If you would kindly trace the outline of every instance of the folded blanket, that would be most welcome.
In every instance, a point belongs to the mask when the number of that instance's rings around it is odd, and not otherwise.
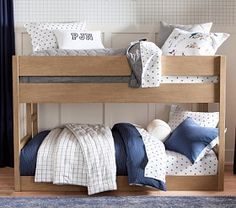
[[[132,42],[127,50],[127,55],[126,53],[132,71],[129,83],[130,87],[138,88],[139,87],[145,88],[152,87],[157,87],[160,85],[161,77],[161,58],[162,52],[160,48],[153,43],[152,42],[144,41],[140,40],[142,41]]]
[[[110,129],[101,125],[89,125],[67,124],[65,128],[61,129],[58,128],[51,131],[41,145],[38,152],[35,177],[35,182],[52,182],[55,184],[66,184],[87,186],[89,195],[105,191],[117,189],[116,180],[116,171],[115,156],[114,141]]]
[[[144,139],[136,128],[131,124],[125,123],[115,124],[112,129],[112,133],[116,144],[118,140],[123,144],[125,151],[122,150],[123,153],[122,158],[122,162],[126,165],[127,169],[128,177],[128,181],[130,185],[136,185],[149,186],[163,190],[166,190],[165,181],[165,170],[166,161],[165,163],[166,158],[164,146],[160,141],[160,143],[155,141],[149,136],[141,130],[140,132],[144,135]],[[152,154],[149,153],[148,156],[153,157],[148,159],[144,143],[148,144],[147,148],[150,152],[151,149]],[[117,161],[117,163],[121,163],[121,161]],[[122,167],[120,164],[118,166]]]

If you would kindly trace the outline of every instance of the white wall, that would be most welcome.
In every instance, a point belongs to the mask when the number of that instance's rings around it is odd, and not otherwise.
[[[184,24],[214,21],[214,31],[222,31],[231,33],[230,38],[218,52],[218,54],[223,54],[227,55],[227,94],[226,125],[228,129],[226,136],[226,161],[232,163],[234,143],[234,130],[236,122],[236,112],[235,108],[236,104],[236,81],[235,83],[236,71],[234,68],[236,61],[235,57],[236,33],[236,4],[235,0],[144,0],[49,0],[36,0],[32,1],[26,0],[14,0],[15,6],[15,23],[18,25],[27,22],[37,21],[46,22],[60,22],[86,20],[90,28],[94,28],[94,25],[98,24],[113,25],[114,28],[123,28],[122,31],[129,30],[130,25],[136,25],[135,30],[145,28],[147,24],[157,28],[160,20],[165,20],[172,23],[180,23]],[[156,108],[151,105],[116,105],[106,104],[105,106],[101,104],[81,105],[79,109],[74,105],[57,105],[40,105],[40,111],[45,113],[40,120],[40,124],[41,128],[51,127],[70,120],[84,122],[104,122],[111,125],[116,120],[123,120],[136,122],[144,125],[155,116],[166,118],[165,106]],[[130,39],[138,37],[141,34],[134,34],[127,37],[122,33],[122,39],[119,34],[113,39],[121,41],[123,45]],[[111,44],[116,47],[121,45],[115,41]],[[22,53],[22,47],[18,45],[18,53]],[[53,120],[51,114],[53,110]]]

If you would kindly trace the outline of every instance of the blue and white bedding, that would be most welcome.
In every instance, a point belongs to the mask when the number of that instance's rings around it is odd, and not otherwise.
[[[52,182],[56,184],[68,184],[88,186],[89,194],[93,194],[99,192],[107,190],[114,190],[116,184],[112,183],[113,188],[109,187],[98,189],[99,185],[90,183],[90,187],[86,179],[84,183],[84,178],[89,178],[90,173],[88,171],[89,167],[83,167],[92,161],[92,165],[96,164],[96,161],[100,164],[105,164],[109,165],[109,169],[113,174],[113,180],[116,175],[116,166],[118,175],[128,175],[130,185],[138,185],[149,186],[163,190],[166,190],[165,184],[166,164],[165,160],[166,160],[165,148],[162,142],[155,140],[144,130],[140,129],[138,130],[131,124],[122,123],[120,124],[116,124],[112,129],[112,133],[115,145],[116,164],[108,163],[107,158],[112,158],[112,152],[104,158],[104,153],[94,151],[93,147],[87,157],[83,155],[86,149],[87,152],[93,142],[90,141],[92,137],[89,133],[87,136],[88,131],[78,131],[79,137],[74,137],[70,127],[62,129],[57,128],[49,132],[47,131],[41,133],[31,140],[21,152],[21,175],[34,175],[34,170],[36,166],[35,181],[38,182]],[[83,150],[80,143],[79,140],[82,140],[84,145],[90,145]],[[104,144],[99,144],[104,148],[106,145],[113,146],[106,141]],[[79,174],[77,170],[82,169],[86,171],[81,171],[87,175]],[[110,171],[105,171],[104,179],[108,177],[107,174]],[[95,158],[99,158],[102,160],[92,160],[91,155]],[[84,158],[83,161],[87,158],[87,163],[81,162],[81,158]],[[96,141],[104,137],[100,136],[95,138]],[[77,181],[82,177],[83,181]],[[28,166],[29,162],[31,165],[30,169]],[[78,129],[79,125],[73,129]],[[102,179],[100,184],[104,184]],[[41,138],[46,136],[46,139]],[[96,174],[100,171],[95,171]],[[30,161],[26,159],[29,157]]]

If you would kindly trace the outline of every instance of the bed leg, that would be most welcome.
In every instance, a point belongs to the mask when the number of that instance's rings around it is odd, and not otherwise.
[[[20,106],[19,99],[19,57],[13,57],[13,116],[14,140],[14,179],[15,191],[19,191],[21,190],[20,177],[19,161],[20,153],[20,133],[19,135],[20,125],[19,121],[20,117],[20,109],[19,104]]]

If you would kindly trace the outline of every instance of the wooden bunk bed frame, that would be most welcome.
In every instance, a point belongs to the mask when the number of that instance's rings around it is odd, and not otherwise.
[[[15,56],[13,59],[13,80],[14,102],[14,133],[15,191],[68,191],[85,192],[86,188],[78,186],[59,186],[48,183],[34,183],[34,176],[20,176],[19,166],[20,151],[31,138],[38,133],[37,114],[37,104],[40,103],[196,103],[202,106],[205,111],[208,103],[219,103],[220,120],[219,123],[219,131],[220,143],[218,147],[218,173],[214,176],[167,176],[167,190],[215,190],[222,191],[224,187],[224,180],[225,120],[225,98],[226,76],[226,64],[224,56],[206,56],[180,57],[162,56],[162,75],[185,76],[219,76],[219,83],[215,84],[163,84],[158,88],[139,89],[129,88],[127,83],[39,83],[20,83],[20,76],[130,76],[130,68],[125,56],[82,57],[46,57],[24,56]],[[154,190],[149,188],[129,186],[127,181],[127,177],[119,176],[117,177],[118,191],[147,191]],[[26,103],[27,127],[27,133],[22,139],[19,134],[20,124],[20,103]]]

